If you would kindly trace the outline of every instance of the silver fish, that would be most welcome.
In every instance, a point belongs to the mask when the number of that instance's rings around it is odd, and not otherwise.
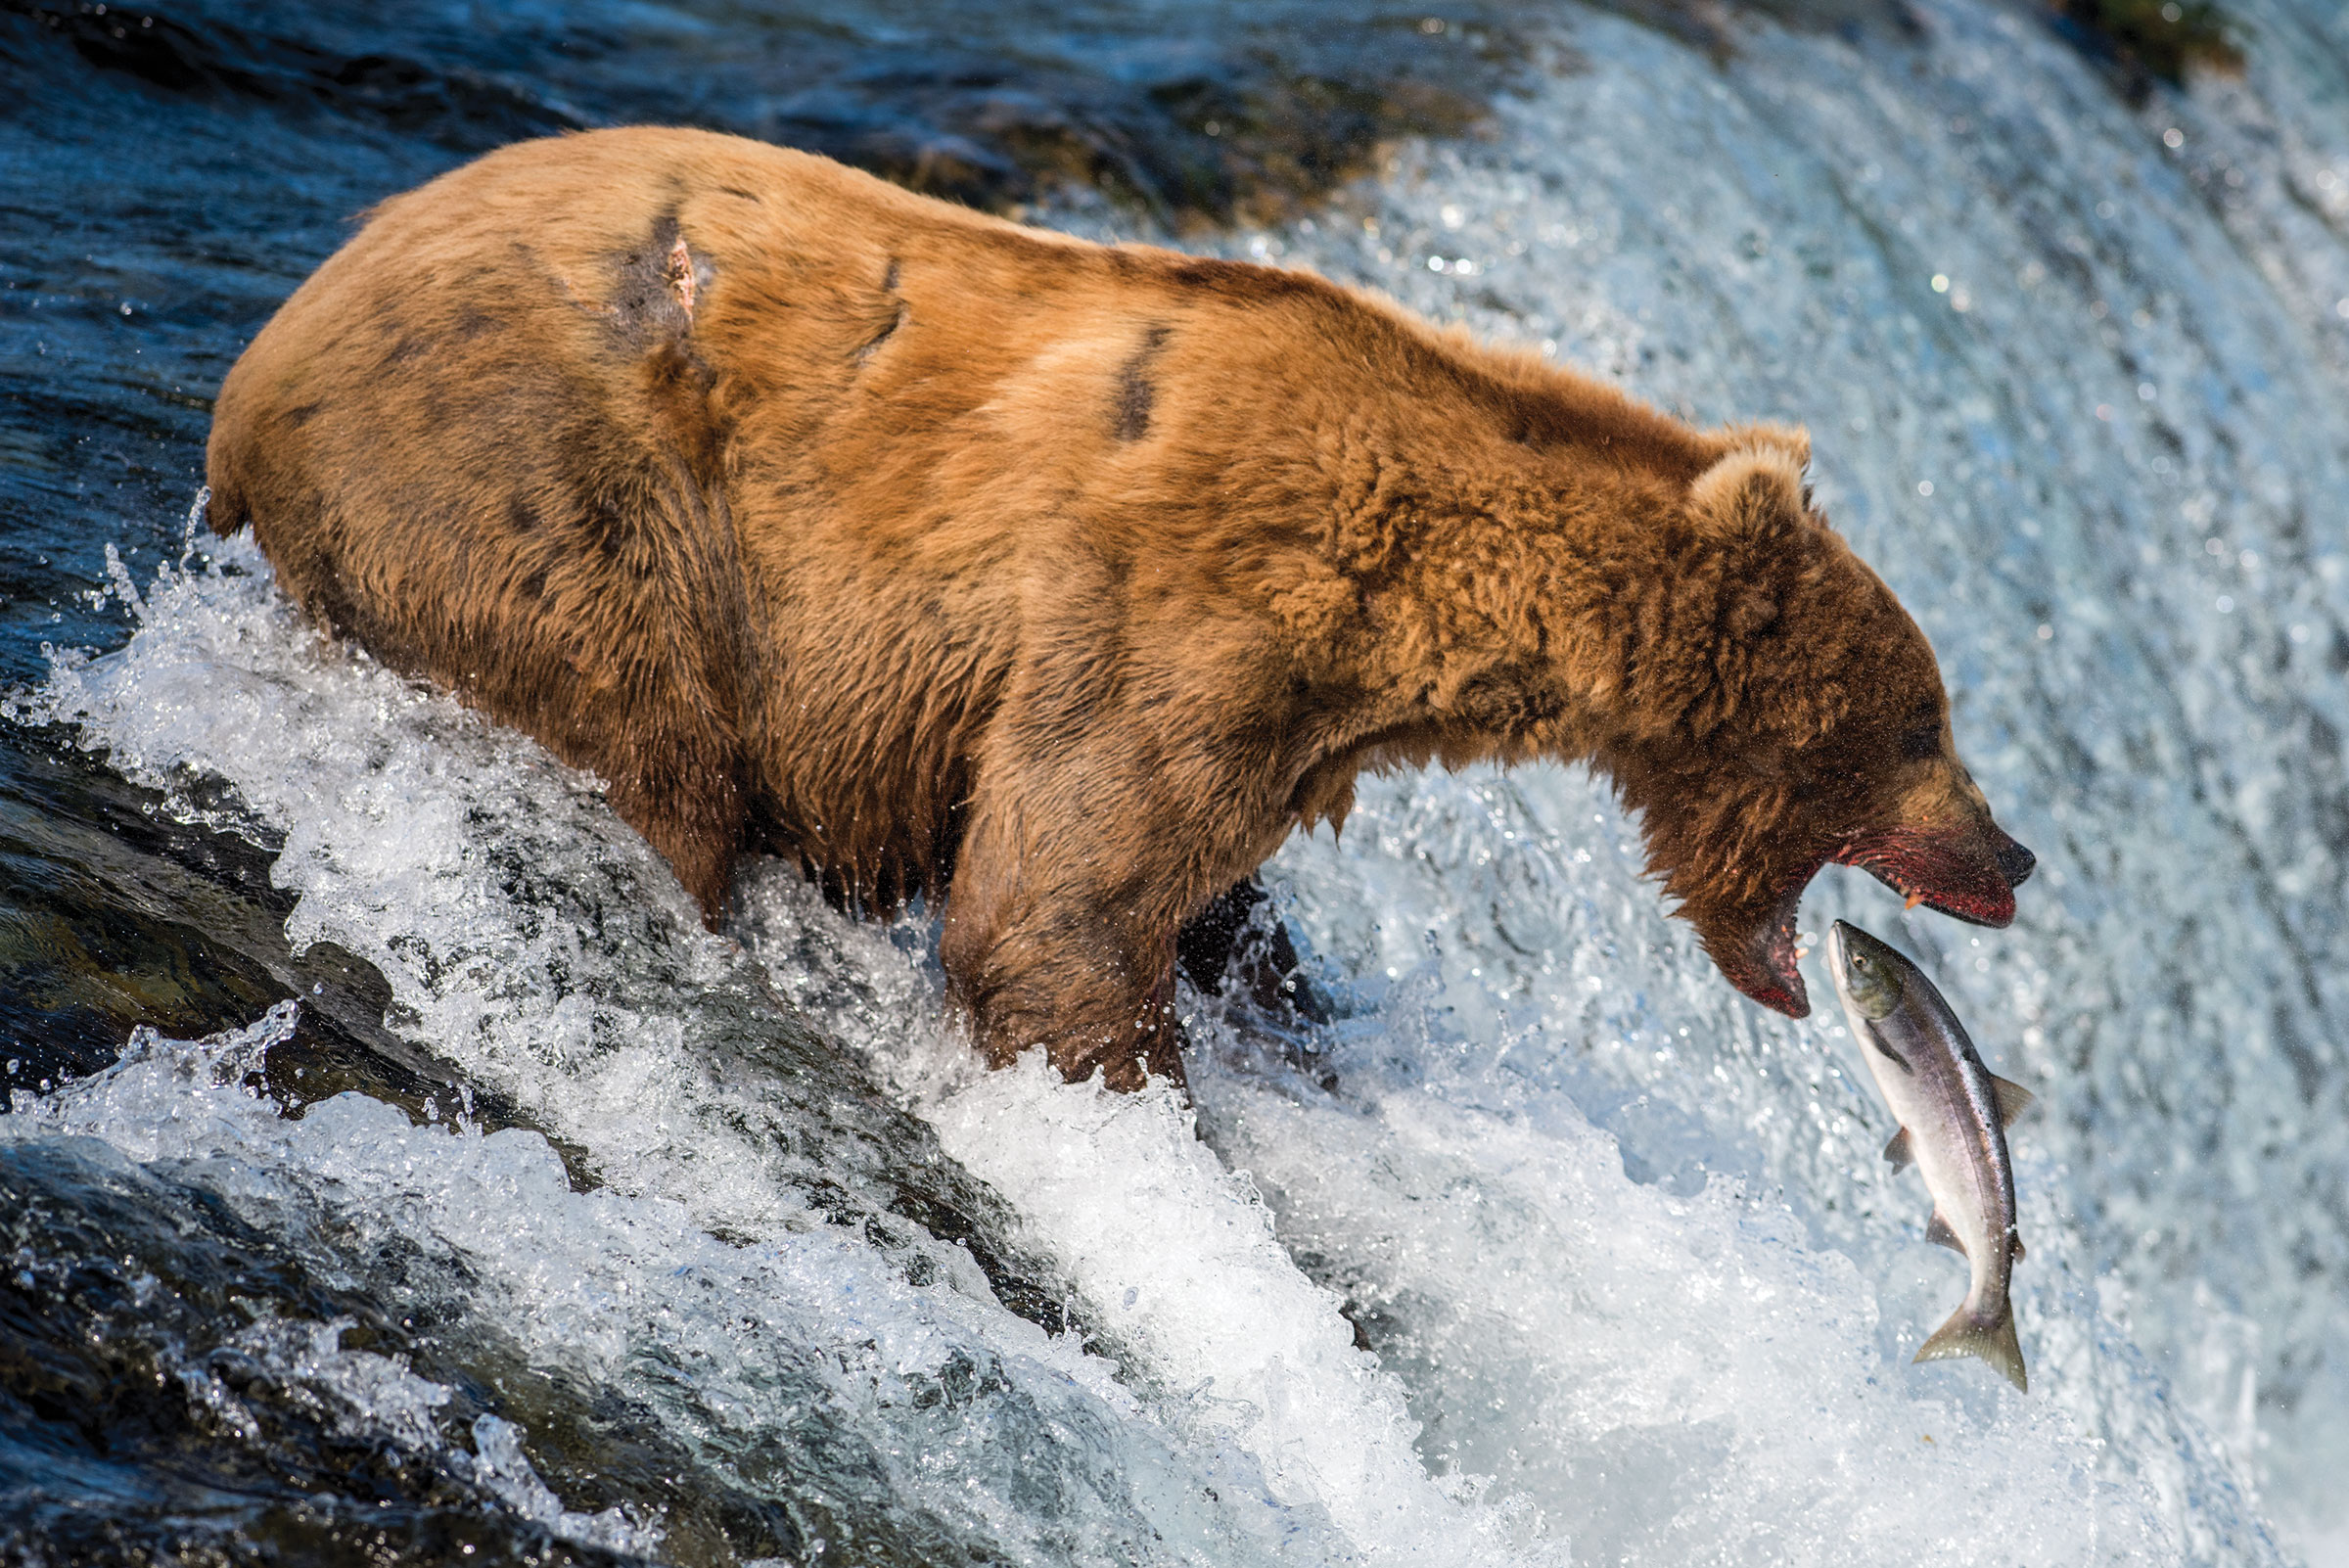
[[[1966,1256],[1971,1270],[1968,1294],[1951,1317],[1917,1351],[1916,1361],[1974,1355],[2028,1390],[2009,1293],[2012,1264],[2026,1255],[2017,1230],[2013,1172],[2004,1130],[2034,1099],[2028,1089],[1990,1074],[1947,1002],[1917,967],[1895,949],[1856,927],[1837,920],[1829,938],[1829,968],[1849,1022],[1880,1090],[1901,1125],[1883,1152],[1897,1170],[1915,1163],[1935,1203],[1926,1236]]]

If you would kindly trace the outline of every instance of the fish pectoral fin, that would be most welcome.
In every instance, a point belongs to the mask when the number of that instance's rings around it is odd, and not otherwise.
[[[2019,1235],[2010,1235],[2011,1248],[2010,1256],[2013,1261],[2020,1261],[2027,1257],[2027,1253],[2025,1245]]]
[[[1926,1240],[1953,1249],[1964,1257],[1968,1254],[1963,1242],[1937,1207],[1931,1215],[1926,1231]]]
[[[1990,1080],[2002,1127],[2011,1126],[2036,1099],[2032,1091],[2013,1082],[1992,1075]]]
[[[1883,1149],[1883,1158],[1897,1171],[1906,1169],[1915,1162],[1909,1130],[1904,1126],[1896,1131]]]

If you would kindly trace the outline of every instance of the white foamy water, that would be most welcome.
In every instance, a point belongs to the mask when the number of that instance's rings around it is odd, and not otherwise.
[[[732,941],[705,937],[672,880],[576,774],[299,626],[247,543],[150,589],[127,650],[62,667],[28,711],[72,721],[127,774],[169,790],[212,774],[286,844],[273,875],[299,896],[290,934],[350,947],[392,982],[394,1028],[579,1150],[601,1186],[577,1193],[541,1134],[425,1124],[353,1094],[282,1118],[196,1047],[157,1042],[0,1126],[0,1137],[96,1136],[133,1159],[205,1168],[256,1222],[299,1209],[463,1265],[464,1290],[534,1359],[640,1402],[685,1449],[755,1489],[741,1455],[817,1431],[878,1506],[1024,1562],[2274,1563],[2267,1510],[2315,1550],[2345,1525],[2324,1481],[2349,1459],[2349,1240],[2339,860],[2349,621],[2335,494],[2349,472],[2341,296],[2349,296],[2349,40],[2330,12],[2257,6],[2250,75],[2134,113],[2024,15],[1945,5],[1918,48],[1758,34],[1726,69],[1618,20],[1584,18],[1490,143],[1424,152],[1266,248],[1603,370],[1695,418],[1798,418],[1814,428],[1822,502],[1919,616],[1951,675],[1959,741],[2006,824],[2043,856],[2012,931],[1975,934],[1831,872],[1809,899],[1807,929],[1844,912],[1926,959],[1996,1067],[2042,1096],[2015,1137],[2029,1258],[2016,1276],[2030,1397],[1969,1363],[1907,1364],[1962,1291],[1962,1265],[1921,1241],[1925,1196],[1876,1157],[1891,1127],[1834,1020],[1779,1021],[1731,994],[1639,878],[1634,833],[1597,785],[1561,769],[1402,777],[1366,788],[1344,840],[1295,840],[1270,868],[1280,902],[1356,1006],[1304,1072],[1202,1015],[1193,1115],[1163,1090],[1118,1098],[1028,1066],[983,1075],[945,1026],[925,929],[851,925],[774,865],[753,870]],[[1022,1240],[1059,1271],[1091,1337],[1054,1336],[1005,1310],[961,1248],[832,1223],[813,1204],[825,1143],[758,1021],[787,1004],[850,1048],[1012,1213]],[[657,1549],[658,1519],[574,1512],[530,1472],[513,1432],[474,1432],[479,1463],[515,1509],[577,1537]],[[390,1430],[431,1391],[353,1373],[338,1385]],[[298,1354],[348,1356],[316,1324]]]
[[[2063,1404],[1905,1375],[1877,1342],[1877,1286],[1847,1256],[1815,1247],[1785,1206],[1722,1180],[1684,1197],[1638,1181],[1567,1094],[1497,1096],[1425,996],[1353,1025],[1337,1096],[1216,1057],[1199,1074],[1214,1146],[1166,1091],[1124,1097],[1060,1084],[1037,1064],[989,1076],[941,1026],[935,970],[917,930],[853,927],[774,867],[755,877],[741,934],[797,1003],[868,1053],[1060,1266],[1116,1363],[1003,1312],[967,1266],[923,1286],[855,1233],[816,1222],[751,1108],[757,1077],[714,1084],[705,1019],[750,959],[708,937],[592,793],[511,738],[310,635],[277,598],[250,546],[228,547],[229,572],[175,578],[149,592],[145,623],[124,654],[59,671],[48,696],[131,774],[166,785],[190,766],[217,770],[289,838],[279,871],[302,896],[294,923],[382,966],[407,1030],[584,1149],[605,1187],[576,1194],[542,1135],[428,1125],[350,1093],[285,1120],[204,1048],[150,1042],[110,1074],[52,1095],[12,1134],[99,1136],[136,1160],[235,1168],[227,1192],[258,1222],[297,1204],[462,1264],[474,1311],[506,1324],[533,1358],[654,1406],[694,1453],[716,1456],[811,1418],[882,1465],[889,1496],[1033,1560],[1099,1560],[1150,1542],[1143,1560],[1568,1561],[1571,1549],[1636,1560],[1972,1560],[1989,1533],[2051,1561],[2167,1560],[2161,1499],[2142,1475],[2098,1478],[2094,1435]],[[1359,1351],[1338,1296],[1299,1268],[1301,1254],[1396,1333],[1389,1365]],[[920,1397],[956,1363],[989,1367],[990,1392],[962,1412]],[[515,853],[532,855],[535,885],[516,890]],[[1038,1471],[1055,1505],[1032,1514]]]

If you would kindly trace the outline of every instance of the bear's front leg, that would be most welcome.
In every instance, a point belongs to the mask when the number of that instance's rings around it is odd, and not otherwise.
[[[1148,875],[1124,874],[1095,857],[1068,860],[1012,846],[1019,835],[971,822],[948,898],[942,954],[952,996],[990,1066],[1006,1066],[1024,1050],[1041,1043],[1054,1067],[1073,1083],[1100,1071],[1108,1086],[1127,1091],[1142,1086],[1146,1074],[1182,1081],[1179,1033],[1173,1011],[1176,935],[1181,912],[1147,888]]]
[[[1225,816],[1223,832],[1188,818],[1165,775],[1142,768],[1064,760],[1055,765],[984,773],[973,798],[948,896],[941,951],[951,992],[990,1065],[1002,1066],[1038,1043],[1065,1077],[1080,1082],[1098,1070],[1113,1088],[1139,1088],[1147,1074],[1182,1080],[1178,1029],[1174,1012],[1176,934],[1213,897],[1263,860],[1262,834],[1234,833],[1239,811]]]

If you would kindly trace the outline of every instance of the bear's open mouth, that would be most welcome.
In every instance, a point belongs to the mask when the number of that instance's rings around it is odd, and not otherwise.
[[[1980,832],[1946,833],[1887,832],[1853,839],[1795,877],[1763,921],[1744,932],[1707,940],[1707,948],[1724,977],[1756,1002],[1797,1019],[1809,1016],[1808,992],[1799,972],[1797,941],[1800,899],[1817,871],[1831,860],[1868,871],[1914,906],[1923,905],[1965,922],[1992,927],[2007,926],[2016,914],[2013,889],[2030,876],[2036,860],[2029,851],[1993,825]]]

